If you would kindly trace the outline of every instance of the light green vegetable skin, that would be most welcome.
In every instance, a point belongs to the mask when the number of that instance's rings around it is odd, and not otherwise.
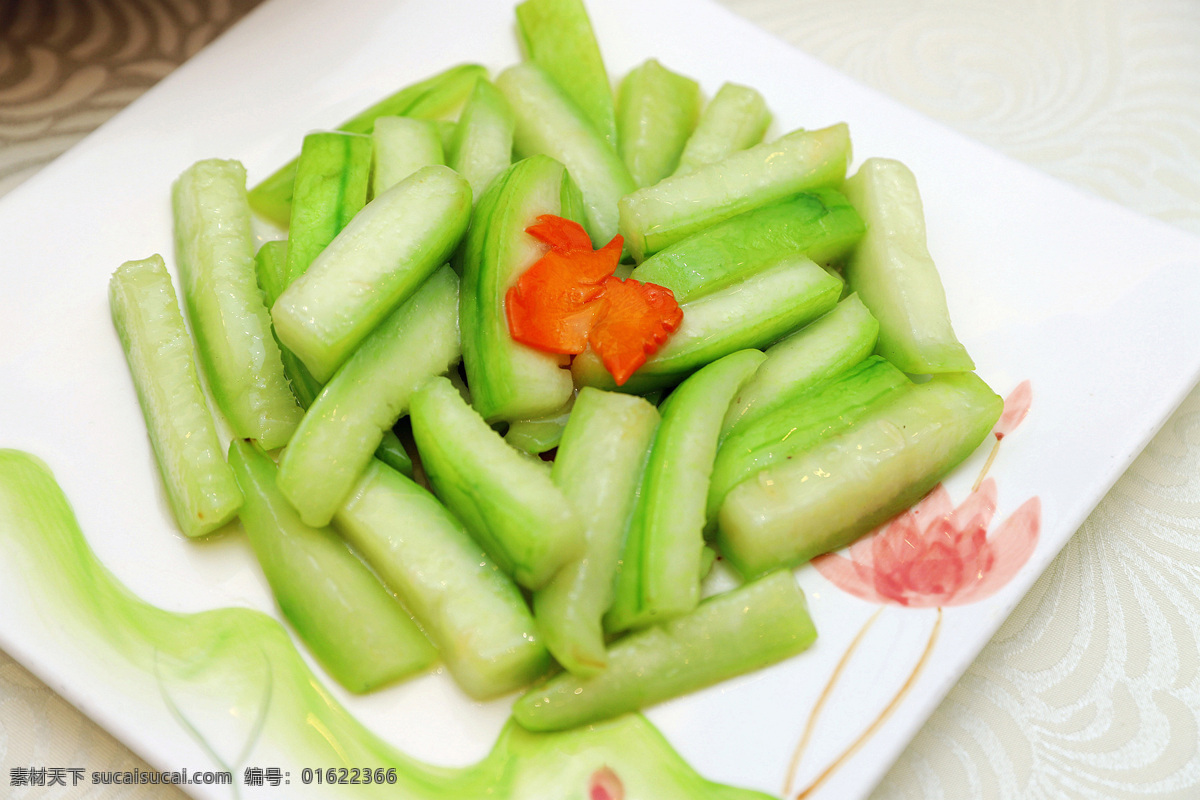
[[[621,82],[617,105],[618,149],[636,184],[640,187],[655,184],[676,170],[684,147],[696,126],[702,103],[699,85],[694,81],[667,69],[654,59],[650,59],[631,71]]]
[[[770,124],[772,116],[761,94],[752,88],[726,82],[718,91],[705,108],[680,157],[676,175],[687,174],[702,166],[720,161],[732,153],[752,147],[760,143]]]
[[[624,548],[612,607],[605,618],[605,628],[613,632],[643,627],[689,612],[699,603],[705,505],[721,424],[733,396],[754,373],[766,356],[758,350],[742,350],[707,365],[677,388],[662,406],[662,423],[655,434]]]
[[[160,255],[148,259],[124,263],[112,276],[109,295],[112,318],[126,356],[147,425],[147,429],[171,507],[180,529],[188,536],[201,536],[220,528],[234,518],[242,503],[242,495],[224,458],[215,425],[202,390],[193,357],[192,342],[185,327],[170,278]]]
[[[781,464],[802,455],[819,442],[847,431],[860,421],[881,398],[912,385],[906,376],[881,357],[871,357],[852,366],[827,382],[819,384],[806,392],[790,395],[786,403],[740,427],[722,442],[714,464],[708,497],[707,518],[714,520],[728,492],[736,486],[775,464]]]
[[[563,492],[583,527],[584,550],[533,596],[536,619],[556,660],[575,675],[592,675],[604,669],[608,660],[601,621],[613,598],[614,577],[649,449],[660,418],[654,406],[642,398],[585,388],[580,392],[554,462],[551,478]]]
[[[561,490],[552,483],[548,471],[538,462],[509,446],[460,395],[447,378],[435,378],[424,385],[412,398],[410,413],[414,438],[435,492],[467,527],[491,558],[523,587],[536,590],[547,584],[564,565],[578,555],[582,546],[582,528]]]
[[[337,514],[334,524],[411,611],[438,648],[457,683],[473,697],[480,699],[500,695],[525,685],[549,668],[550,659],[534,625],[533,617],[516,585],[493,565],[455,517],[429,492],[378,461],[372,463]]]
[[[316,379],[326,382],[369,333],[449,258],[467,227],[472,206],[470,185],[446,166],[432,166],[423,168],[371,201],[317,257],[308,270],[285,289],[273,306],[271,313],[280,341],[300,358]]]
[[[846,183],[845,190],[870,227],[844,271],[849,285],[880,322],[878,351],[907,373],[920,374],[971,371],[975,365],[951,327],[944,289],[927,247],[923,210],[915,178],[905,165],[893,160],[873,158],[866,161]]]
[[[360,134],[371,134],[376,119],[385,116],[407,116],[422,119],[438,120],[461,107],[471,92],[477,80],[487,75],[487,69],[478,65],[465,64],[453,67],[416,84],[406,87],[366,109],[340,126],[339,130]],[[286,227],[290,220],[297,166],[297,160],[292,160],[252,189],[249,194],[249,201],[254,210],[280,227]]]
[[[584,206],[584,224],[595,247],[606,245],[618,232],[618,201],[637,187],[618,153],[591,124],[585,115],[561,87],[533,62],[525,62],[509,68],[497,77],[496,84],[508,101],[515,118],[514,150],[518,158],[539,154],[550,156],[566,167],[582,194]]]
[[[469,181],[476,203],[495,177],[510,166],[515,122],[507,101],[491,82],[481,78],[477,83],[458,123],[447,163]]]
[[[368,136],[339,132],[319,132],[305,136],[298,162],[288,234],[284,288],[305,272],[312,262],[366,204],[371,175],[372,141]]]
[[[630,275],[636,280],[655,283],[671,289],[678,302],[684,303],[741,281],[784,259],[804,255],[818,263],[841,263],[866,231],[862,219],[842,194],[830,189],[819,189],[741,214],[702,230],[660,251],[640,264]]]
[[[719,544],[723,553],[748,578],[779,567],[803,563],[820,554],[840,548],[917,501],[982,442],[1002,412],[1003,401],[971,372],[937,376],[891,395],[888,401],[871,408],[851,430],[825,440],[789,461],[769,468],[730,491],[719,512]]]
[[[517,26],[523,49],[529,59],[543,69],[574,101],[591,124],[609,146],[615,148],[617,141],[613,96],[608,76],[586,9],[580,0],[526,0],[516,6]]]
[[[309,409],[280,460],[279,487],[307,524],[318,526],[327,525],[368,464],[386,433],[406,411],[412,394],[431,378],[443,373],[460,359],[458,323],[458,277],[448,266],[442,267],[375,329],[323,389]]]
[[[430,667],[438,653],[405,610],[331,528],[306,526],[276,487],[276,466],[262,451],[245,442],[234,439],[229,450],[229,461],[246,498],[240,517],[252,547],[283,613],[325,668],[346,688],[363,693]]]
[[[434,121],[398,116],[388,116],[377,119],[371,136],[374,155],[374,163],[371,179],[372,196],[376,196],[399,183],[422,167],[447,164],[438,128]]]
[[[722,437],[785,404],[793,397],[834,376],[866,358],[874,350],[878,334],[878,323],[855,294],[851,294],[824,316],[789,336],[766,350],[767,359],[753,377],[734,398],[723,425]]]
[[[805,650],[816,639],[816,630],[807,611],[804,596],[789,571],[781,571],[705,600],[691,613],[632,634],[614,643],[608,651],[608,667],[590,679],[563,672],[529,691],[514,705],[513,714],[517,722],[531,731],[563,730],[603,720],[708,686],[712,683],[775,663]]]
[[[635,260],[640,262],[650,255],[690,235],[738,214],[782,200],[788,196],[818,188],[835,188],[843,182],[850,157],[850,140],[847,125],[840,124],[814,131],[798,130],[772,141],[730,155],[720,161],[700,167],[687,174],[674,176],[621,198],[619,203],[620,229]]]
[[[237,437],[254,439],[269,450],[285,445],[303,415],[287,385],[280,353],[271,332],[271,323],[254,272],[254,248],[243,166],[235,161],[205,160],[192,166],[174,183],[173,198],[177,262],[186,306],[201,363],[214,399]]]

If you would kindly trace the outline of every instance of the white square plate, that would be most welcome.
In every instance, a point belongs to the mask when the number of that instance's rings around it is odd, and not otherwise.
[[[589,4],[607,66],[616,78],[648,56],[697,79],[710,95],[726,80],[758,87],[776,115],[775,132],[849,122],[856,155],[898,157],[916,172],[925,201],[930,247],[941,271],[958,333],[977,362],[979,374],[1004,396],[1025,379],[1033,386],[1032,410],[990,468],[998,488],[998,522],[1034,496],[1041,500],[1040,539],[1032,556],[1012,581],[990,597],[942,611],[891,605],[868,627],[878,605],[850,597],[808,566],[797,571],[820,634],[817,646],[784,664],[660,706],[647,715],[691,764],[710,779],[792,796],[850,751],[814,797],[863,798],[1020,598],[1200,376],[1200,240],[1052,180],[899,106],[705,1],[616,0]],[[519,59],[511,5],[480,0],[336,3],[272,0],[0,203],[0,446],[33,452],[52,467],[100,560],[135,593],[166,610],[193,611],[232,605],[277,613],[252,556],[236,528],[211,542],[186,541],[170,518],[107,304],[107,278],[121,262],[158,252],[173,260],[168,188],[182,169],[204,157],[238,158],[255,183],[293,155],[307,130],[333,126],[395,89],[459,62],[479,62],[496,71]],[[23,544],[0,534],[0,645],[159,769],[215,769],[212,755],[182,728],[152,678],[106,649],[105,638],[48,594],[46,577],[21,569]],[[364,698],[330,690],[365,726],[418,759],[460,766],[485,756],[507,716],[510,699],[480,705],[464,699],[444,675],[434,674]],[[281,766],[294,776],[289,790],[264,788],[263,797],[297,796],[299,769],[341,765],[312,762],[283,743],[262,742],[243,756],[219,737],[212,749],[235,768]],[[789,778],[791,761],[813,711],[852,640],[869,627],[827,698],[803,757]],[[981,450],[945,483],[955,503],[964,499],[986,456]],[[221,685],[204,683],[190,702],[220,704]],[[196,797],[230,797],[229,788],[189,786]]]

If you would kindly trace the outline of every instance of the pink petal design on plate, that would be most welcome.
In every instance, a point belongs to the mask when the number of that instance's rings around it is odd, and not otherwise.
[[[999,419],[993,429],[993,433],[998,440],[1014,431],[1025,418],[1030,409],[1032,398],[1031,381],[1025,380],[1016,387],[1004,401],[1004,409]]]
[[[920,501],[910,509],[908,513],[921,520],[932,520],[950,513],[954,508],[952,500],[947,490],[939,483]]]
[[[978,490],[972,492],[962,504],[951,512],[949,519],[950,526],[961,531],[969,526],[977,526],[986,531],[990,525],[996,510],[998,492],[994,479],[988,478],[980,486]]]
[[[1004,586],[1030,558],[1035,549],[1039,538],[1041,509],[1040,498],[1034,497],[1028,500],[1009,517],[992,536],[988,543],[994,557],[989,569],[979,575],[976,582],[957,596],[949,604],[958,605],[971,603],[991,595]]]
[[[877,537],[886,535],[899,541],[894,542],[894,547],[903,547],[903,541],[919,539],[931,521],[950,512],[953,505],[948,493],[940,483],[935,488],[914,506],[856,541],[850,545],[849,555],[860,569],[863,579],[870,582],[875,561],[874,550],[874,542]]]
[[[815,569],[846,592],[868,601],[915,607],[930,607],[970,603],[994,593],[1016,574],[1034,551],[1040,526],[1040,501],[1036,497],[1025,503],[989,538],[988,533],[997,506],[997,489],[994,480],[988,479],[955,508],[946,489],[940,484],[918,504],[848,547],[846,556],[831,553],[814,560]]]
[[[855,560],[848,559],[834,552],[814,559],[812,563],[821,575],[844,591],[865,601],[879,603],[886,603],[890,600],[875,590],[872,574]]]
[[[625,796],[623,785],[619,778],[611,768],[604,766],[593,773],[589,781],[588,800],[624,800]]]

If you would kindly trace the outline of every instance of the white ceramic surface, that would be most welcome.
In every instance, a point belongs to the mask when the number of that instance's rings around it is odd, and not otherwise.
[[[1200,293],[1200,243],[1184,234],[1063,186],[932,123],[835,73],[714,7],[664,3],[607,4],[592,11],[609,68],[616,75],[649,55],[699,79],[710,93],[725,79],[757,86],[777,113],[776,131],[848,121],[858,155],[899,157],[916,171],[925,198],[931,249],[943,273],[957,329],[989,382],[1003,394],[1025,378],[1034,384],[1034,410],[994,465],[1002,518],[1031,495],[1043,498],[1042,540],[1031,562],[1012,584],[991,600],[947,611],[933,659],[899,710],[819,797],[863,796],[1023,593],[1191,385],[1200,369],[1200,323],[1190,311]],[[204,546],[182,540],[168,518],[120,351],[107,318],[106,278],[120,261],[171,250],[167,194],[170,182],[189,162],[208,156],[240,157],[257,179],[292,154],[303,131],[335,123],[396,86],[453,63],[474,59],[496,69],[516,59],[510,9],[494,4],[365,4],[335,9],[276,1],[260,9],[86,141],[1,202],[0,361],[5,387],[0,396],[0,445],[36,452],[54,468],[100,558],[137,593],[162,607],[189,610],[236,603],[271,610],[271,603],[251,558],[235,534]],[[808,592],[822,640],[790,663],[654,709],[650,716],[689,760],[710,778],[779,792],[792,750],[824,681],[872,607],[838,591],[808,568],[797,573]],[[35,589],[0,564],[0,644],[158,767],[208,763],[154,697],[120,694],[138,678],[111,674],[37,614]],[[347,704],[368,725],[414,756],[464,764],[485,753],[506,713],[505,703],[469,704],[439,675]],[[879,621],[850,681],[869,689],[821,718],[822,745],[811,747],[805,762],[816,772],[872,719],[907,673],[888,660],[910,664],[929,634],[930,611],[888,608]],[[948,482],[954,499],[962,499],[981,462],[981,453]],[[707,58],[712,52],[737,52],[737,60]]]

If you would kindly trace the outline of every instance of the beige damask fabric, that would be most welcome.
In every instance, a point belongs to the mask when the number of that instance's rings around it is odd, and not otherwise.
[[[1197,390],[1183,405],[1097,509],[907,749],[873,796],[874,800],[921,798],[1200,798],[1200,396]],[[1015,158],[1148,215],[1200,234],[1200,4],[1190,0],[827,0],[721,0],[726,6],[848,74]],[[257,3],[247,0],[0,0],[0,193],[10,190],[130,102]],[[107,770],[145,768],[136,757],[0,652],[0,784],[13,766],[60,763]],[[164,788],[4,789],[13,798],[171,798],[183,795]]]

